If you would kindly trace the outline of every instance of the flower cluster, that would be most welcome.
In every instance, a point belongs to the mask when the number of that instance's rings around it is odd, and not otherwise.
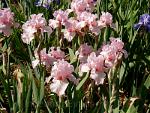
[[[63,36],[70,42],[76,35],[83,37],[86,33],[90,33],[94,35],[94,36],[99,34],[101,29],[105,27],[112,27],[112,15],[107,12],[102,12],[102,15],[99,17],[95,14],[92,13],[97,0],[73,0],[71,4],[71,8],[64,11],[59,9],[53,13],[54,19],[50,19],[48,26],[46,20],[41,13],[39,14],[32,14],[29,20],[25,22],[22,26],[23,32],[21,36],[23,43],[29,44],[36,36],[38,39],[42,39],[39,37],[43,37],[43,33],[46,32],[50,35],[52,33],[52,29],[58,28],[58,32],[62,32]],[[110,69],[117,63],[119,56],[127,55],[126,51],[123,49],[124,43],[119,39],[114,38],[110,38],[110,43],[103,45],[96,53],[91,46],[86,43],[82,44],[76,52],[80,62],[79,70],[81,73],[86,72],[90,72],[90,77],[95,80],[95,85],[103,84],[106,74],[107,70]],[[39,64],[46,67],[46,69],[51,69],[51,75],[46,79],[46,83],[52,80],[50,86],[51,91],[55,93],[59,96],[65,95],[65,91],[70,81],[77,85],[78,81],[74,75],[73,77],[74,67],[69,62],[65,61],[65,54],[59,47],[55,48],[56,47],[51,47],[47,52],[45,47],[41,50],[40,48],[35,49],[34,54],[35,60],[32,61],[32,67],[34,68]],[[0,10],[0,32],[2,32],[9,37],[11,28],[15,25],[13,16],[15,15],[8,9]],[[44,5],[44,7],[48,7],[47,4],[51,4],[52,0],[45,0],[43,1],[38,1],[38,5]],[[75,16],[69,16],[70,12]],[[145,24],[148,20],[143,23],[141,23]]]
[[[61,60],[65,58],[65,53],[63,51],[62,52],[58,46],[56,50],[54,47],[51,47],[50,51],[48,52],[50,53],[46,53],[46,48],[42,49],[43,50],[38,51],[38,47],[35,51],[34,54],[36,59],[32,61],[32,65],[34,69],[40,62],[43,66],[44,64],[47,68],[53,65],[53,61],[54,62],[58,60]]]
[[[51,27],[50,27],[46,25],[47,23],[45,19],[46,18],[41,17],[43,16],[43,14],[39,14],[35,15],[37,14],[32,14],[31,16],[31,20],[30,18],[26,23],[23,24],[22,28],[23,30],[22,39],[24,43],[29,44],[34,38],[35,33],[39,33],[48,32],[48,34],[51,34],[52,30]]]
[[[36,59],[32,61],[32,65],[34,69],[38,64],[41,64],[46,66],[46,68],[52,67],[51,72],[51,76],[49,76],[46,80],[46,82],[49,82],[51,78],[52,80],[53,78],[52,83],[50,86],[51,91],[56,93],[59,96],[61,96],[65,94],[65,91],[69,83],[68,80],[74,82],[72,83],[77,84],[77,80],[76,79],[72,74],[74,71],[74,67],[68,63],[68,62],[64,60],[65,56],[65,53],[63,51],[62,52],[58,46],[57,48],[51,47],[49,52],[47,54],[46,52],[46,48],[45,48],[42,50],[38,52],[38,49],[35,50],[35,57]]]
[[[124,53],[125,57],[127,57],[127,53],[126,52],[123,48],[124,47],[124,43],[118,38],[110,38],[110,44],[103,45],[97,52],[92,52],[88,55],[87,59],[85,59],[84,63],[83,63],[81,58],[80,71],[82,72],[86,72],[90,71],[90,77],[95,80],[95,84],[97,84],[98,85],[103,83],[106,75],[105,73],[107,70],[112,68],[117,62],[121,55],[122,56]],[[90,47],[87,46],[87,50],[89,50],[88,48]],[[84,49],[85,50],[86,52],[86,49]],[[80,56],[80,54],[78,55]],[[80,59],[80,57],[78,58]],[[83,57],[85,58],[87,57]]]
[[[99,20],[98,17],[96,14],[92,14],[91,12],[86,11],[78,13],[75,14],[78,16],[74,17],[68,17],[69,13],[73,11],[72,9],[69,9],[65,11],[59,10],[54,12],[54,15],[55,19],[50,19],[49,22],[49,26],[50,26],[54,29],[63,25],[66,28],[62,31],[64,31],[64,39],[65,37],[68,41],[72,41],[72,40],[77,33],[80,36],[84,36],[86,32],[91,32],[95,35],[97,35],[99,34],[101,29],[104,27],[108,26],[112,26],[112,16],[111,14],[107,12],[103,12]]]
[[[89,11],[89,9],[93,9],[91,8],[95,5],[96,1],[90,0],[73,0],[71,5],[71,9],[68,9],[64,11],[59,9],[60,10],[55,11],[53,15],[54,17],[54,19],[50,19],[49,21],[49,25],[48,27],[45,18],[42,17],[42,14],[35,14],[31,15],[31,19],[30,19],[25,23],[24,23],[22,27],[23,31],[22,38],[23,42],[29,44],[34,38],[35,33],[39,33],[48,32],[50,35],[52,31],[51,27],[52,28],[54,29],[57,28],[65,28],[59,32],[63,31],[64,37],[65,38],[69,41],[72,41],[76,34],[80,36],[84,36],[86,32],[91,32],[95,35],[97,35],[100,33],[100,29],[104,28],[102,27],[111,26],[112,24],[112,16],[110,13],[106,12],[107,13],[103,12],[99,19],[98,16],[96,14],[92,14],[92,10]],[[69,17],[69,15],[72,11],[76,16],[72,17]],[[52,1],[48,1],[46,2],[50,2]]]
[[[68,9],[64,11],[63,10],[59,10],[55,11],[53,15],[56,18],[54,19],[50,19],[49,22],[49,26],[50,26],[54,29],[58,27],[60,28],[64,28],[63,32],[64,36],[68,41],[72,41],[76,34],[80,36],[84,36],[86,34],[84,33],[90,32],[95,35],[97,35],[99,34],[101,29],[108,26],[112,26],[112,15],[110,13],[106,12],[107,13],[103,12],[102,11],[102,15],[99,17],[95,14],[92,13],[92,10],[94,6],[96,3],[96,1],[92,0],[73,0],[71,4],[71,9]],[[75,16],[71,17],[68,16],[71,12],[74,13]],[[60,27],[63,26],[65,27]]]
[[[63,32],[63,36],[69,41],[73,41],[72,40],[75,36],[76,35],[80,36],[84,36],[85,34],[90,32],[95,35],[99,34],[101,29],[108,26],[112,26],[112,16],[110,13],[106,12],[102,12],[102,14],[99,18],[96,14],[93,14],[92,12],[96,3],[96,1],[92,0],[73,0],[71,4],[71,9],[63,10],[60,9],[54,12],[53,17],[54,15],[54,19],[50,19],[49,22],[49,26],[50,28],[60,30],[59,32]],[[35,58],[36,58],[32,63],[33,67],[37,66],[37,64],[41,63],[41,64],[46,66],[47,67],[52,66],[51,72],[51,76],[46,79],[46,82],[49,82],[51,78],[52,79],[52,83],[50,84],[50,88],[52,92],[56,93],[59,97],[65,94],[65,91],[69,83],[71,80],[74,84],[78,84],[78,80],[71,74],[74,72],[74,67],[64,60],[65,56],[65,53],[60,50],[60,48],[56,49],[52,47],[48,53],[46,53],[46,49],[44,49],[38,52],[36,50],[35,54]],[[105,76],[105,71],[106,67],[105,67],[107,59],[108,58],[103,55],[104,46],[101,51],[102,54],[97,55],[93,50],[92,46],[90,46],[86,43],[82,44],[76,53],[78,56],[81,64],[80,65],[80,70],[81,72],[85,72],[90,71],[90,77],[96,81],[94,82],[98,85],[103,83]],[[34,29],[32,34],[33,36],[35,32],[43,32],[46,24],[45,19],[44,19],[40,16],[40,17],[41,18],[37,20],[44,20],[41,22],[37,21],[37,25],[33,25],[33,27],[29,26]],[[73,13],[74,16],[70,16],[69,13]],[[30,21],[29,19],[29,24],[31,20],[33,21],[38,19],[36,19],[32,20],[32,16]],[[35,27],[38,25],[40,27]],[[112,40],[111,45],[113,42]],[[32,40],[31,37],[30,40]]]
[[[5,9],[0,9],[0,33],[2,33],[6,36],[10,36],[11,34],[12,27],[17,27],[18,25],[19,24],[15,23],[14,18],[14,13],[11,12],[9,8],[3,8]]]

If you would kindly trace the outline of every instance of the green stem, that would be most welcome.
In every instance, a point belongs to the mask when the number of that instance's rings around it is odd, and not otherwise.
[[[59,97],[59,113],[61,113],[61,97]]]
[[[122,57],[120,57],[117,62],[113,67],[114,68],[110,69],[110,71],[108,75],[109,83],[109,88],[110,102],[109,109],[109,113],[118,113],[119,111],[119,82],[118,71],[120,67],[122,59]]]
[[[109,41],[108,40],[110,35],[110,31],[109,27],[106,27],[105,30],[103,40],[105,42]]]
[[[57,30],[57,46],[59,46],[59,42],[61,38],[61,32],[62,26],[61,28],[61,23],[59,23],[59,26]],[[60,43],[60,45],[61,45],[61,44]]]
[[[36,113],[40,113],[40,105],[37,105]]]

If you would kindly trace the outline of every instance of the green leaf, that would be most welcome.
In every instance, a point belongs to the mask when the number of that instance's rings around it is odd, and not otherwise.
[[[148,90],[150,86],[150,76],[149,74],[144,84],[144,85]]]
[[[34,77],[32,83],[33,87],[32,85],[33,89],[33,93],[36,104],[38,103],[39,96],[38,91],[38,89],[36,85],[35,79]]]
[[[89,75],[89,72],[83,74],[84,77],[77,86],[76,89],[76,90],[80,90],[80,89],[83,85],[87,79]],[[86,75],[85,76],[85,74],[86,74]]]
[[[41,81],[40,86],[40,101],[39,102],[41,102],[44,96],[44,75],[43,77],[42,75],[41,79],[40,83]],[[39,104],[40,104],[41,103],[39,103]]]
[[[3,75],[1,69],[0,71],[0,79],[4,88],[6,92],[5,94],[8,96],[8,100],[9,108],[12,109],[13,105],[11,93],[10,86],[8,83],[7,79],[6,81]]]
[[[122,111],[121,109],[121,113],[138,113],[138,108],[141,102],[139,98],[137,97],[132,97],[126,101],[124,105]]]
[[[30,82],[29,89],[28,90],[26,99],[25,104],[25,113],[27,113],[31,112],[29,109],[30,105],[31,107],[32,101],[32,84]]]
[[[44,99],[44,101],[46,105],[46,107],[48,111],[48,113],[52,113],[48,106],[46,101]]]
[[[119,86],[123,80],[125,71],[125,67],[122,63],[119,74]]]
[[[138,98],[131,98],[130,100],[131,100],[131,102],[130,105],[126,113],[138,113],[138,105],[136,107],[135,102]],[[131,100],[132,99],[132,100]]]
[[[71,64],[75,62],[77,59],[76,55],[75,55],[73,50],[70,48],[68,48],[70,57],[70,62]]]

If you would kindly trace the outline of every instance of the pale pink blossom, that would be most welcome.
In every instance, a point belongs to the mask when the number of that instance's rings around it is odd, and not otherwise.
[[[96,3],[96,1],[92,0],[73,0],[71,4],[71,9],[73,10],[78,14],[79,13],[83,13],[81,12],[87,11],[92,12]]]
[[[91,70],[95,70],[94,71],[99,73],[104,72],[104,57],[101,55],[96,56],[95,52],[92,52],[88,57],[87,62],[90,66]]]
[[[86,63],[88,55],[90,55],[90,54],[93,50],[92,46],[87,45],[87,43],[81,45],[76,53],[78,56],[79,54],[79,59],[81,63]]]
[[[100,54],[104,56],[105,60],[105,66],[109,68],[111,68],[113,66],[117,56],[117,49],[114,47],[110,45],[104,45],[102,48],[102,50]]]
[[[82,12],[86,10],[86,5],[87,5],[84,0],[73,0],[71,4],[71,9],[75,11],[77,13],[78,13]]]
[[[4,9],[0,9],[0,33],[2,33],[6,36],[10,36],[12,31],[12,27],[18,27],[18,25],[19,24],[15,23],[14,18],[14,12],[13,14],[9,8],[2,8]]]
[[[53,63],[55,60],[51,55],[46,53],[46,48],[42,49],[42,50],[38,52],[37,48],[34,53],[36,59],[32,61],[32,65],[34,69],[39,63],[40,63],[46,66],[46,67],[50,67]]]
[[[92,12],[93,11],[96,4],[96,1],[98,0],[84,0],[87,5],[86,8],[86,10]]]
[[[83,28],[87,25],[86,21],[82,21],[72,17],[70,18],[69,18],[65,25],[66,30],[67,29],[71,29],[70,28],[75,31],[81,31],[82,27]]]
[[[65,24],[64,34],[64,38],[68,40],[69,42],[72,41],[72,40],[75,36],[78,32],[79,33],[83,34],[81,31],[81,29],[85,27],[86,25],[87,24],[83,21],[80,21],[82,22],[75,20],[77,19],[71,18],[69,18],[67,22]]]
[[[81,73],[82,74],[84,72],[88,72],[92,69],[90,69],[90,64],[86,63],[81,63],[79,66],[79,70]],[[87,59],[86,58],[86,60],[87,60]]]
[[[100,29],[100,26],[98,26],[92,27],[94,26],[90,27],[90,31],[95,35],[97,35],[95,36],[99,35],[101,27]]]
[[[101,55],[95,56],[97,55],[93,52],[88,56],[87,61],[87,63],[81,64],[80,67],[80,71],[83,72],[89,72],[90,70],[90,76],[93,80],[94,79],[96,85],[103,84],[106,74],[103,72],[105,72],[104,61],[104,57]]]
[[[55,79],[64,81],[65,80],[69,79],[72,74],[74,70],[74,67],[68,63],[68,62],[63,60],[59,60],[57,63],[56,61],[53,67],[52,66],[51,77]]]
[[[97,55],[93,52],[94,53],[91,53],[87,60],[87,63],[90,65],[91,71],[90,77],[93,79],[94,79],[96,85],[103,84],[105,77],[106,76],[104,72],[105,71],[104,64],[104,57],[102,55],[96,56]]]
[[[83,23],[84,21],[84,26],[88,26],[89,30],[96,35],[98,35],[100,32],[100,26],[99,26],[97,21],[98,17],[96,14],[93,14],[89,12],[84,11],[86,12],[83,12],[77,15],[77,19],[81,22]]]
[[[78,50],[79,54],[83,56],[88,56],[93,50],[92,46],[90,46],[86,43],[82,44]]]
[[[51,30],[49,27],[49,31],[47,31],[47,26],[48,28],[46,20],[43,16],[42,18],[43,14],[41,13],[39,14],[33,14],[32,13],[31,18],[28,22],[27,20],[28,25],[29,23],[30,25],[31,26],[37,30],[37,31],[40,30],[40,32],[47,32],[51,32]]]
[[[27,44],[31,44],[30,43],[34,38],[34,33],[38,31],[37,30],[31,26],[26,26],[25,24],[21,27],[24,29],[25,28],[24,32],[21,36],[23,42]]]
[[[78,21],[76,24],[76,29],[77,31],[81,31],[81,29],[87,26],[87,22],[85,21]]]
[[[124,47],[124,43],[118,38],[115,38],[111,37],[110,40],[111,44],[110,45],[115,47],[118,51],[122,51],[123,47]]]
[[[80,21],[84,21],[88,23],[89,25],[91,24],[95,25],[93,24],[97,24],[96,19],[99,17],[95,14],[93,14],[89,12],[84,11],[84,12],[81,13],[77,15],[77,19]]]
[[[61,25],[65,25],[68,21],[68,16],[71,11],[72,13],[72,10],[70,9],[68,9],[64,11],[60,9],[56,11],[53,13],[53,15],[55,19],[50,19],[49,22],[49,26],[53,28],[54,29],[58,27],[61,27]]]
[[[92,70],[91,73],[90,77],[94,80],[96,85],[103,84],[104,82],[104,78],[105,80],[106,74],[104,72],[100,73],[95,72],[95,70]]]
[[[72,29],[72,32],[74,30],[75,31],[76,30],[76,26],[78,22],[77,19],[70,17],[72,18],[69,18],[65,24],[65,29]]]
[[[77,84],[77,80],[72,74],[74,71],[74,67],[71,65],[66,61],[62,60],[57,60],[59,61],[55,62],[53,68],[52,66],[51,74],[50,78],[53,78],[52,83],[50,86],[51,91],[57,94],[59,95],[57,96],[61,96],[66,93],[65,92],[65,91],[69,83],[68,80],[72,81],[74,84]]]
[[[106,44],[103,45],[96,53],[94,52],[90,53],[87,57],[86,59],[85,57],[85,62],[81,62],[80,66],[79,67],[79,74],[85,72],[90,72],[90,77],[94,80],[96,85],[103,84],[106,74],[104,74],[108,71],[107,70],[112,68],[124,54],[125,57],[127,57],[127,52],[123,49],[124,45],[124,43],[118,38],[112,38],[112,36],[110,39],[110,43]],[[85,54],[87,54],[86,52]],[[79,52],[78,53],[79,55]]]
[[[123,49],[124,45],[124,41],[123,43],[121,39],[120,41],[120,38],[115,38],[111,37],[110,39],[111,43],[111,46],[113,46],[117,48],[118,52],[119,52],[123,53],[125,58],[129,57],[128,56],[127,51]]]
[[[59,27],[59,21],[58,20],[50,19],[49,22],[49,26],[53,28],[54,29],[58,27]]]
[[[62,24],[60,25],[63,25],[67,22],[69,13],[66,9],[66,11],[64,11],[60,9],[56,11],[55,11],[53,15],[57,21],[58,21]]]
[[[52,48],[51,46],[49,54],[54,58],[58,60],[59,58],[60,60],[65,58],[65,53],[62,51],[61,51],[60,47],[57,47],[56,50],[53,46]]]
[[[55,93],[60,97],[65,94],[65,89],[66,91],[68,84],[69,86],[69,82],[66,80],[67,81],[54,80],[53,81],[50,86],[51,92],[54,92]]]
[[[112,15],[108,12],[102,12],[102,16],[101,14],[100,19],[98,22],[98,25],[102,28],[108,26],[112,26],[112,20],[113,22],[112,18],[113,19]]]
[[[97,19],[98,19],[97,15],[85,11],[78,14],[77,13],[77,18],[74,18],[72,17],[68,19],[67,14],[69,13],[65,13],[66,15],[63,21],[63,18],[59,15],[62,14],[67,11],[58,10],[59,11],[55,11],[58,12],[54,15],[57,17],[57,16],[62,18],[61,19],[57,18],[59,19],[56,19],[56,21],[52,20],[50,22],[52,23],[49,25],[53,26],[52,22],[54,21],[54,25],[56,24],[57,27],[59,27],[58,23],[59,20],[61,22],[59,23],[61,26],[61,24],[65,26],[65,29],[63,30],[64,36],[64,38],[68,40],[69,42],[72,41],[72,40],[76,35],[77,34],[81,36],[83,36],[86,34],[83,32],[88,32],[88,30],[89,30],[96,35],[98,35],[100,31],[100,27],[98,25]]]
[[[29,44],[32,40],[33,38],[34,40],[34,35],[36,32],[41,33],[46,32],[50,35],[52,31],[51,27],[47,26],[47,23],[44,17],[43,16],[42,18],[43,14],[39,14],[35,15],[37,14],[32,14],[30,19],[25,23],[24,23],[22,27],[23,31],[22,38],[23,42]]]
[[[76,34],[76,26],[77,20],[76,20],[72,18],[70,18],[70,20],[69,18],[65,24],[65,28],[63,32],[64,34],[64,38],[68,40],[70,43]]]
[[[65,29],[64,32],[64,38],[68,40],[70,43],[75,36],[76,34],[76,32],[70,29]]]
[[[127,54],[127,52],[123,49],[124,45],[124,43],[118,38],[110,38],[110,44],[104,45],[103,44],[102,51],[99,53],[104,56],[105,60],[105,66],[109,68],[110,68],[116,63],[117,59],[120,54],[124,54],[126,58]]]

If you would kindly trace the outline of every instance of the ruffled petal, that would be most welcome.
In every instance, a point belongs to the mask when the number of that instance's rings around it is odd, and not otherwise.
[[[67,81],[53,80],[53,82],[50,86],[51,91],[57,94],[59,97],[65,94],[65,91],[69,83]]]
[[[86,62],[85,64],[81,64],[80,67],[80,71],[82,72],[86,72],[90,71],[90,67]]]
[[[39,61],[37,58],[36,60],[32,61],[32,67],[34,68],[38,65]]]
[[[34,38],[34,34],[27,33],[23,33],[21,37],[22,41],[27,44],[31,44],[30,43]]]
[[[72,75],[71,76],[70,75],[68,79],[74,83],[76,86],[78,84],[79,80],[77,79]]]
[[[103,84],[106,74],[104,73],[99,73],[91,72],[90,78],[91,77],[93,79],[94,79],[96,85]]]

